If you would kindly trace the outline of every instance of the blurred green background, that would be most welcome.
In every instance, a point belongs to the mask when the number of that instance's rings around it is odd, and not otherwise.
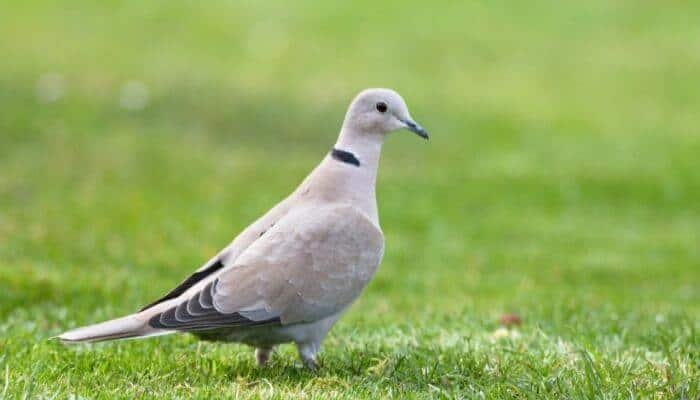
[[[700,395],[700,112],[700,3],[688,1],[593,1],[337,2],[50,1],[5,1],[0,12],[0,397],[84,398],[184,397],[429,398],[695,398]],[[68,349],[45,339],[66,329],[131,312],[167,291],[226,244],[251,221],[292,190],[333,144],[349,100],[362,88],[379,86],[398,90],[433,138],[427,145],[406,132],[394,134],[385,144],[378,185],[380,215],[387,242],[385,259],[373,283],[326,340],[319,375],[300,370],[292,348],[282,348],[269,369],[256,369],[251,352],[240,346],[201,344],[186,335]],[[509,312],[521,316],[523,325],[499,328],[498,318]]]

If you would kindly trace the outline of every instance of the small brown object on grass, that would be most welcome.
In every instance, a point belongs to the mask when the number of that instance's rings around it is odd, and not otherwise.
[[[519,315],[511,313],[509,314],[505,314],[501,315],[499,319],[499,323],[503,326],[508,327],[514,326],[518,326],[522,324],[522,319]]]

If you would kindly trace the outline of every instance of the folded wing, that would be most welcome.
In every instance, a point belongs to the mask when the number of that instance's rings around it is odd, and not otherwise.
[[[289,324],[315,321],[337,313],[354,301],[374,274],[383,254],[383,237],[380,229],[362,213],[353,207],[344,204],[317,208],[305,208],[289,213],[244,251],[231,266],[223,268],[212,280],[196,293],[185,296],[174,306],[151,317],[148,324],[155,328],[190,331],[275,324]]]

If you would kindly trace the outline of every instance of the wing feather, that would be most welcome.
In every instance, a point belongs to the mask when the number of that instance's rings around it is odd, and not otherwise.
[[[383,237],[380,229],[358,210],[350,206],[336,205],[313,209],[309,208],[289,213],[246,249],[232,265],[225,268],[209,283],[174,306],[152,317],[148,323],[155,328],[195,331],[210,329],[244,327],[268,324],[287,324],[315,321],[337,313],[349,305],[360,293],[375,272],[383,253]]]
[[[195,272],[182,282],[175,288],[162,297],[151,303],[141,308],[139,312],[146,310],[158,304],[177,297],[181,295],[194,285],[213,274],[225,266],[221,261],[217,259],[212,262],[207,266]]]

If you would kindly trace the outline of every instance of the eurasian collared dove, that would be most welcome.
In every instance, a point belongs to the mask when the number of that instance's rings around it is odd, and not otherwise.
[[[203,339],[244,343],[256,348],[256,359],[261,366],[266,363],[275,344],[295,342],[301,359],[308,368],[317,368],[316,355],[325,336],[341,315],[358,296],[374,274],[382,258],[384,247],[383,234],[379,225],[375,191],[376,177],[381,148],[386,134],[404,127],[427,140],[428,133],[412,119],[402,97],[390,89],[369,89],[361,92],[350,105],[335,146],[294,192],[243,231],[225,248],[171,291],[134,314],[62,333],[58,338],[66,344],[153,336],[175,332],[189,332]]]

